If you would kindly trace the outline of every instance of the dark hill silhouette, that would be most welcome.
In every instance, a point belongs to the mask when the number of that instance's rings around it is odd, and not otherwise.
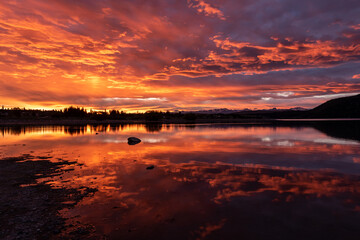
[[[360,118],[360,93],[359,95],[353,96],[334,99],[330,100],[307,112],[306,117],[311,118]]]

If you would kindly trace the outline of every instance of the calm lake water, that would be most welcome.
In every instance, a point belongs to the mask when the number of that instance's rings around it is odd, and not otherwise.
[[[66,160],[75,160],[84,165],[51,180],[53,187],[87,186],[99,189],[94,196],[86,198],[74,208],[60,213],[83,223],[93,225],[98,233],[112,239],[360,239],[360,121],[349,122],[314,123],[271,125],[212,124],[194,125],[124,125],[15,127],[0,127],[0,158],[30,154],[36,156],[48,156],[51,161]],[[136,145],[128,145],[127,137],[139,137],[143,141]],[[152,164],[155,169],[147,170]]]

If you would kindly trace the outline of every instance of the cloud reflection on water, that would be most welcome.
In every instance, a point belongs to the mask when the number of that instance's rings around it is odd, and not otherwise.
[[[98,232],[105,234],[111,239],[146,239],[150,236],[159,239],[222,239],[230,239],[235,236],[247,239],[261,239],[271,236],[276,236],[280,239],[317,239],[321,238],[334,239],[338,237],[349,239],[359,233],[360,211],[360,172],[359,155],[360,143],[352,138],[344,139],[331,137],[311,127],[220,125],[202,125],[189,128],[185,125],[163,125],[158,132],[151,131],[143,125],[131,125],[119,127],[105,125],[100,127],[96,126],[71,127],[81,131],[67,131],[68,127],[36,128],[13,135],[11,129],[4,131],[4,136],[1,140],[0,153],[8,155],[32,152],[37,155],[46,154],[52,156],[54,161],[58,158],[77,160],[85,165],[50,181],[55,185],[63,185],[97,187],[99,191],[92,198],[88,198],[75,208],[64,214],[68,216],[79,216],[78,220],[95,225]],[[129,146],[125,140],[130,136],[136,136],[143,140],[139,145]],[[145,170],[150,165],[156,166],[153,170]]]

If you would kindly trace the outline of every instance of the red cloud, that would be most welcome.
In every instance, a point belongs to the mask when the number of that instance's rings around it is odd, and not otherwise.
[[[238,42],[232,41],[228,38],[222,40],[218,35],[212,38],[217,48],[209,52],[208,56],[202,59],[183,59],[179,64],[168,67],[163,71],[173,75],[183,75],[191,77],[214,75],[222,75],[238,73],[243,74],[248,74],[265,73],[270,71],[289,70],[302,68],[325,67],[344,62],[359,60],[360,50],[360,44],[342,45],[332,41],[308,41],[304,42],[294,41],[285,41],[286,45],[278,40],[276,46],[261,46],[246,42]]]
[[[45,107],[56,108],[77,104],[92,107],[106,107],[118,108],[125,106],[126,110],[215,108],[271,107],[272,101],[264,103],[260,99],[272,97],[279,106],[293,105],[298,97],[311,97],[300,102],[305,106],[315,105],[323,100],[313,96],[359,92],[358,64],[360,54],[358,25],[353,21],[356,8],[344,4],[341,9],[330,6],[324,10],[323,1],[312,3],[318,14],[316,23],[310,25],[311,13],[299,3],[289,9],[286,3],[281,0],[276,8],[261,9],[258,5],[270,6],[274,3],[268,0],[252,1],[236,1],[196,0],[188,2],[171,0],[77,1],[57,0],[51,1],[30,0],[22,1],[0,1],[0,67],[1,101],[7,106]],[[146,104],[136,99],[155,99],[168,99],[158,102],[151,101]],[[282,92],[295,92],[283,102]],[[344,16],[341,23],[334,24],[337,14]],[[104,98],[119,99],[130,99],[126,101],[103,101]],[[295,29],[290,23],[297,24]]]
[[[222,11],[206,2],[203,0],[188,0],[189,7],[197,9],[197,10],[199,13],[203,13],[207,16],[213,16],[217,17],[222,20],[226,20]]]

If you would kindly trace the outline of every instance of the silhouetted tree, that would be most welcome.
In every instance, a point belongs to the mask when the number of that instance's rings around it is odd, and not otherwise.
[[[67,118],[85,118],[87,115],[86,109],[77,107],[70,106],[69,108],[65,108],[64,111],[64,116]]]

